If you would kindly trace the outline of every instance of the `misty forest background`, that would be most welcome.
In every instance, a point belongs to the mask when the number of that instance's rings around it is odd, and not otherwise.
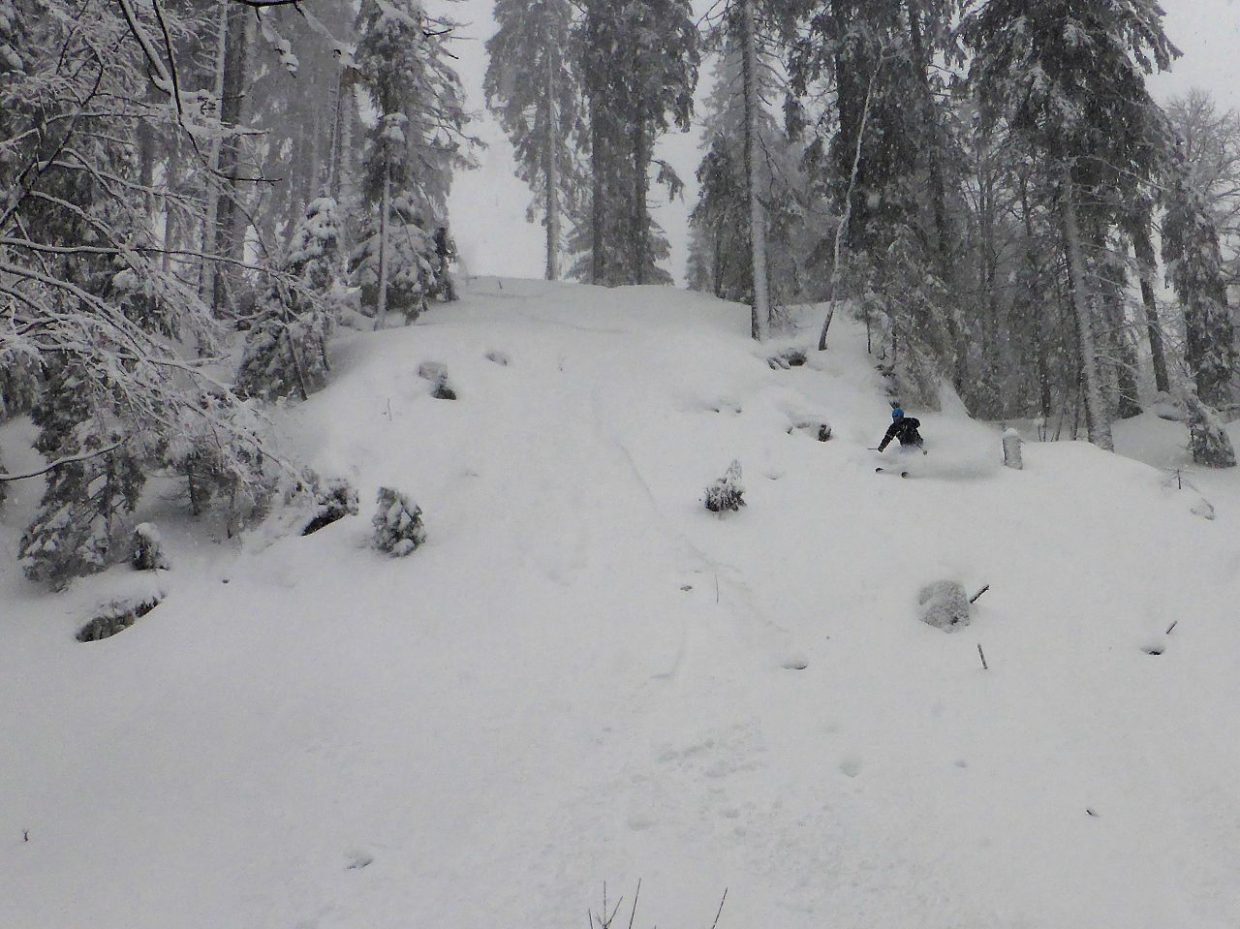
[[[44,476],[47,490],[18,552],[28,577],[57,587],[129,554],[132,514],[149,475],[177,475],[188,512],[222,514],[231,532],[262,516],[280,495],[331,495],[325,481],[279,454],[266,410],[306,398],[330,379],[334,331],[412,323],[430,304],[455,300],[453,230],[484,217],[447,215],[451,184],[468,184],[477,146],[469,108],[485,102],[507,135],[545,237],[546,277],[609,286],[671,283],[668,240],[655,218],[659,198],[681,196],[685,179],[658,155],[661,136],[705,125],[685,276],[690,287],[750,305],[754,339],[779,336],[792,304],[822,303],[821,350],[837,307],[864,320],[874,361],[905,405],[935,408],[943,381],[983,420],[1035,419],[1043,438],[1077,437],[1111,448],[1110,423],[1154,406],[1188,423],[1194,461],[1219,468],[1236,463],[1221,423],[1236,417],[1237,348],[1229,292],[1240,280],[1240,118],[1197,90],[1160,107],[1146,82],[1178,57],[1153,0],[722,0],[699,16],[687,0],[496,0],[484,101],[467,101],[454,65],[452,5],[400,0],[0,0],[0,421],[30,415],[46,465],[28,473],[0,472],[0,506],[8,483]],[[695,91],[710,71],[714,87],[695,113]]]

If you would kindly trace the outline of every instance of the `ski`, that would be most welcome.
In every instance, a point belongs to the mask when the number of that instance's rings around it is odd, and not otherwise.
[[[875,473],[898,473],[901,478],[907,478],[910,476],[910,472],[906,470],[899,471],[899,472],[881,467],[875,467]]]

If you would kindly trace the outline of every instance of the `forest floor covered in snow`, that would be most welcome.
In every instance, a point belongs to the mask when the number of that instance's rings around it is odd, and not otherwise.
[[[787,371],[766,364],[775,348],[813,345],[818,312],[772,347],[749,341],[747,308],[663,287],[616,290],[481,278],[410,328],[341,339],[331,387],[278,414],[289,453],[360,488],[362,512],[303,539],[260,529],[231,541],[189,522],[169,486],[152,485],[143,517],[159,524],[173,568],[156,576],[119,567],[52,595],[23,580],[12,554],[41,492],[38,480],[15,485],[0,523],[0,925],[17,929],[476,929],[481,926],[584,928],[592,907],[641,894],[633,929],[709,929],[727,889],[718,929],[997,929],[1233,929],[1240,924],[1240,472],[1174,474],[1187,461],[1185,427],[1150,415],[1116,427],[1119,456],[1076,442],[1026,443],[1023,472],[1001,467],[998,427],[971,421],[955,403],[920,417],[929,455],[912,457],[910,480],[874,473],[889,406],[858,325],[837,315],[830,349]],[[389,559],[367,545],[378,486],[404,490],[423,507],[429,541],[406,559]],[[918,621],[918,589],[943,578],[980,590],[970,627],[947,634]],[[163,602],[118,636],[86,644],[74,635],[110,598],[156,594]],[[743,467],[747,507],[722,519],[702,507],[704,490],[736,458]],[[39,462],[16,447],[32,430],[22,421],[5,426],[6,463],[16,470]],[[417,368],[442,362],[460,398],[435,400]],[[797,425],[830,422],[830,442]]]

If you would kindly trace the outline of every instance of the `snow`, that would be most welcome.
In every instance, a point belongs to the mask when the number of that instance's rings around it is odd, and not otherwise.
[[[1240,920],[1240,684],[1236,670],[1240,474],[1184,471],[1185,426],[1152,415],[1116,425],[1117,456],[1078,442],[1025,442],[1023,472],[1002,467],[1001,429],[970,421],[950,397],[941,414],[914,409],[929,451],[911,482],[874,477],[889,409],[857,324],[836,316],[831,350],[785,371],[748,339],[748,308],[664,288],[612,289],[478,278],[458,304],[437,306],[410,328],[345,336],[334,354],[334,383],[306,403],[275,411],[289,448],[323,476],[348,478],[365,504],[390,485],[421,504],[428,539],[406,559],[391,559],[371,549],[370,507],[304,538],[255,531],[238,541],[181,516],[171,479],[152,482],[141,518],[157,523],[176,571],[158,578],[120,566],[53,596],[22,580],[12,555],[41,488],[15,483],[0,529],[0,926],[148,929],[580,926],[586,909],[642,888],[635,926],[709,926],[726,887],[719,927],[1234,927]],[[972,625],[949,636],[918,621],[917,591],[942,578],[990,591],[972,606]],[[121,633],[96,643],[73,640],[101,604],[156,594],[164,601]],[[745,471],[747,507],[721,521],[702,507],[702,492],[736,458]],[[0,430],[10,469],[37,466],[28,421]],[[447,365],[463,399],[434,400],[416,374],[427,360]],[[833,424],[828,443],[789,427],[810,415]],[[808,348],[822,320],[810,309],[795,343]]]

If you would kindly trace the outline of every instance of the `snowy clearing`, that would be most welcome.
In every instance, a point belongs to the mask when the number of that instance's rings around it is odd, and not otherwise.
[[[1240,922],[1239,655],[1240,474],[1190,472],[1181,490],[1171,469],[1186,462],[1184,426],[1148,416],[1116,427],[1117,456],[1082,443],[1026,443],[1023,472],[1002,468],[998,428],[970,421],[952,401],[939,413],[917,410],[929,451],[907,482],[873,474],[900,455],[872,453],[889,416],[859,325],[837,315],[829,351],[785,371],[766,362],[783,344],[810,347],[820,318],[808,311],[801,336],[761,347],[748,340],[748,308],[666,288],[614,289],[480,278],[410,328],[349,336],[337,346],[332,385],[280,415],[290,451],[360,489],[361,511],[310,536],[210,541],[152,481],[143,518],[158,525],[172,569],[153,577],[121,566],[52,596],[22,579],[13,556],[40,482],[16,484],[0,523],[0,926],[110,929],[583,927],[587,911],[642,886],[635,926],[709,927],[726,888],[720,927],[1234,928]],[[408,492],[423,508],[428,541],[408,558],[388,559],[367,546],[378,487]],[[946,634],[918,621],[918,589],[942,578],[989,591],[973,605],[971,626]],[[85,644],[74,637],[109,602],[155,595],[163,601],[115,637]],[[746,506],[720,519],[702,507],[703,494],[735,458],[742,464]],[[459,399],[436,399],[418,369],[443,364]],[[7,449],[25,448],[34,431],[24,419],[4,427]],[[794,427],[806,421],[831,424],[829,442]]]

